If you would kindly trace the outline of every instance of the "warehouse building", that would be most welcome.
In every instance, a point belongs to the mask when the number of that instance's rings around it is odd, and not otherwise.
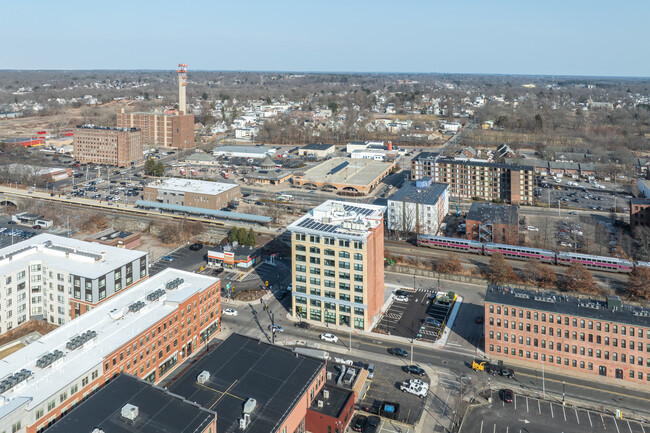
[[[407,182],[394,194],[388,198],[388,208],[387,225],[388,229],[401,232],[431,235],[437,235],[440,230],[441,225],[449,210],[449,184],[431,182],[430,177],[413,182]]]
[[[491,357],[499,359],[515,359],[550,368],[555,368],[559,371],[572,371],[596,375],[600,377],[645,384],[650,384],[650,310],[640,307],[624,305],[618,296],[608,295],[605,301],[550,293],[529,291],[498,286],[488,286],[485,298],[485,352]]]
[[[299,148],[298,153],[299,156],[303,156],[314,157],[320,159],[328,157],[330,155],[334,154],[335,150],[335,144],[315,143],[311,143],[306,145]]]
[[[3,359],[0,365],[0,394],[5,402],[0,413],[0,431],[41,431],[54,423],[105,384],[123,372],[156,384],[196,351],[203,347],[220,328],[220,285],[218,279],[174,269],[167,269],[39,339],[36,343],[28,345]]]
[[[467,239],[483,242],[491,242],[503,244],[515,245],[519,245],[519,207],[511,205],[499,205],[490,203],[478,202],[473,202],[466,217],[466,235]]]
[[[303,173],[294,173],[293,183],[298,186],[309,188],[321,188],[333,190],[367,194],[377,187],[379,183],[395,169],[395,163],[383,162],[365,159],[357,159],[337,157],[323,162]]]
[[[199,406],[184,398],[171,393],[163,388],[151,386],[149,382],[128,374],[121,374],[98,390],[72,412],[47,429],[48,433],[95,432],[99,429],[104,432],[137,433],[160,433],[160,426],[164,426],[164,433],[216,433],[216,413]]]
[[[316,322],[346,326],[368,331],[374,317],[379,313],[384,301],[384,249],[383,216],[386,207],[357,203],[328,200],[312,210],[287,227],[292,239],[292,296],[292,315]]]
[[[241,191],[239,185],[229,183],[177,178],[168,178],[147,184],[143,190],[143,201],[147,201],[198,208],[217,210],[227,206],[230,201],[241,198]]]
[[[3,308],[0,332],[5,332],[31,319],[43,319],[55,324],[62,325],[83,314],[119,293],[127,291],[131,286],[148,277],[148,261],[146,252],[128,250],[47,234],[42,234],[29,239],[0,249],[0,280],[4,281]]]
[[[275,148],[262,146],[221,146],[214,149],[213,155],[218,157],[262,159],[268,156],[272,156],[275,152]]]

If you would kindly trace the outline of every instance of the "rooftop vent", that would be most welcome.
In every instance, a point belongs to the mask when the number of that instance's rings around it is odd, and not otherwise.
[[[0,394],[12,388],[21,382],[30,378],[33,373],[29,370],[23,369],[14,374],[10,375],[0,382]]]
[[[165,289],[167,290],[171,290],[175,289],[181,285],[184,281],[184,279],[180,278],[175,278],[175,279],[168,281],[165,285]]]
[[[114,320],[118,320],[122,318],[124,314],[123,310],[114,309],[109,312],[110,317]]]
[[[323,390],[323,395],[324,399],[329,399],[330,393],[329,395],[329,390]]]
[[[163,289],[158,289],[153,292],[150,293],[146,296],[146,300],[152,302],[156,301],[165,294],[165,290]]]
[[[75,350],[83,345],[88,341],[96,337],[98,332],[91,330],[89,330],[80,335],[74,337],[66,343],[66,349],[70,351]]]
[[[59,350],[54,351],[46,354],[40,357],[37,361],[36,366],[40,368],[45,368],[64,356],[63,352]]]
[[[323,408],[324,404],[323,400],[318,400],[317,403],[318,408]]]
[[[208,381],[210,377],[210,373],[206,370],[203,370],[197,377],[197,382],[200,384],[204,384]]]
[[[142,301],[138,301],[130,305],[129,306],[129,311],[132,312],[136,312],[146,306],[146,304]]]
[[[136,406],[131,404],[127,404],[121,408],[121,416],[126,419],[132,422],[135,421],[139,414],[139,408]]]
[[[257,401],[252,398],[248,398],[244,404],[243,412],[242,417],[240,420],[240,429],[244,429],[250,424],[251,414],[256,407]]]

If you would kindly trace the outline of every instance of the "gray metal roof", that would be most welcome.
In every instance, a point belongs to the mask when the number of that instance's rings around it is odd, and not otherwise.
[[[516,225],[518,225],[518,206],[508,205],[501,205],[489,203],[473,202],[466,218],[467,220],[478,221],[485,223]]]
[[[440,198],[449,186],[448,184],[444,183],[431,182],[430,187],[417,187],[415,182],[407,182],[394,194],[387,199],[390,201],[399,201],[432,205],[436,204]]]
[[[620,297],[608,297],[606,301],[575,297],[553,292],[541,292],[490,285],[486,291],[485,302],[489,302],[504,305],[526,308],[558,314],[582,317],[590,319],[640,326],[650,328],[650,309],[628,305],[620,306]]]
[[[134,205],[146,208],[151,208],[167,210],[171,211],[184,212],[199,215],[205,215],[214,216],[225,219],[263,223],[267,223],[271,222],[271,218],[267,216],[258,215],[233,212],[220,211],[211,209],[202,208],[154,202],[142,200],[138,200]]]
[[[305,150],[324,151],[334,147],[334,144],[316,143],[311,143],[301,147],[303,148],[300,149]]]

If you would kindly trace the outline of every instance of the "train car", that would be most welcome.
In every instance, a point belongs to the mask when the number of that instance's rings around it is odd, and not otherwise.
[[[466,253],[482,254],[483,249],[483,245],[481,242],[464,239],[455,238],[438,236],[422,235],[418,235],[417,240],[417,245],[426,247],[450,250]]]
[[[574,262],[581,262],[586,268],[596,270],[612,272],[631,272],[633,265],[632,261],[617,258],[591,255],[585,254],[565,252],[557,252],[557,264],[567,266]]]
[[[492,243],[484,243],[484,255],[492,255],[495,253],[501,253],[507,258],[526,260],[532,259],[547,263],[554,264],[555,262],[555,252],[548,250],[524,247],[512,245]]]
[[[650,268],[650,262],[646,262],[639,261],[635,262],[635,266],[639,267],[643,267]]]

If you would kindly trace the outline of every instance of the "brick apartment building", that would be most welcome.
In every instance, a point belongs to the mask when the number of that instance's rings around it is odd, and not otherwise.
[[[91,163],[121,167],[128,167],[137,163],[142,160],[142,137],[141,130],[136,128],[108,127],[90,125],[76,126],[73,144],[73,158],[82,163]]]
[[[294,316],[318,322],[347,326],[352,326],[356,329],[367,330],[372,322],[374,316],[379,313],[384,301],[384,249],[383,218],[385,207],[367,204],[328,200],[312,210],[287,227],[292,236],[292,285],[292,312]]]
[[[173,269],[167,269],[39,339],[37,344],[31,344],[4,358],[0,370],[0,394],[6,403],[0,416],[0,431],[39,433],[55,422],[102,386],[121,373],[127,373],[152,383],[157,383],[195,352],[205,345],[220,326],[220,284],[218,279]]]
[[[533,204],[534,198],[534,167],[494,163],[479,161],[441,157],[436,154],[428,152],[422,152],[411,161],[411,181],[429,177],[435,182],[449,183],[451,195],[457,198],[471,198],[475,197],[485,200],[500,200],[512,204]]]
[[[604,301],[494,286],[488,286],[485,298],[485,351],[493,359],[514,359],[566,371],[580,372],[637,383],[650,384],[650,310],[622,304],[620,297],[609,295]]]
[[[633,231],[637,227],[650,227],[650,199],[630,199],[630,227]]]
[[[117,126],[123,128],[136,128],[142,130],[143,145],[170,147],[185,149],[194,147],[194,115],[190,114],[177,114],[146,112],[136,112],[128,113],[123,109],[119,109],[117,113]]]
[[[169,178],[161,181],[154,182],[145,186],[143,190],[143,200],[153,202],[206,209],[218,210],[228,205],[230,201],[241,198],[241,190],[239,185],[230,183],[177,178]]]
[[[490,242],[513,245],[519,245],[519,215],[517,206],[509,205],[498,205],[489,203],[473,202],[466,217],[466,235],[467,239],[483,242]]]

